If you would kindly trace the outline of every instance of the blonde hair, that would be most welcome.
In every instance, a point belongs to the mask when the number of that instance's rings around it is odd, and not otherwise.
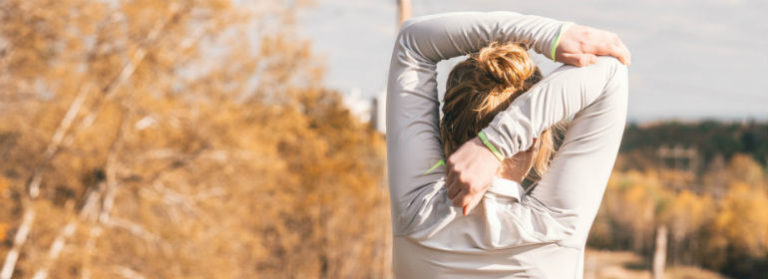
[[[489,124],[497,113],[507,108],[515,99],[523,94],[542,78],[542,74],[530,58],[525,48],[513,43],[498,43],[494,42],[454,67],[450,73],[448,78],[442,111],[444,115],[440,123],[440,129],[445,157],[449,156],[465,142],[477,136],[478,132]],[[540,136],[538,141],[539,149],[533,161],[533,172],[527,173],[528,179],[537,181],[547,169],[554,148],[552,133],[548,128]]]

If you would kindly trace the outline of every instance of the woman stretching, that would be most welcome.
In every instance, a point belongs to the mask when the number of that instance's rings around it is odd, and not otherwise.
[[[478,13],[466,12],[419,17],[405,23],[396,41],[389,72],[387,106],[387,138],[390,191],[394,238],[394,270],[397,278],[500,278],[504,277],[545,278],[582,278],[585,243],[615,160],[625,123],[627,99],[627,68],[618,59],[596,55],[611,55],[629,64],[629,53],[614,34],[541,17],[506,12]],[[469,58],[455,67],[449,76],[441,121],[435,80],[438,61],[470,53]],[[584,67],[563,66],[543,79],[523,46],[563,62]],[[549,128],[561,121],[571,119],[561,146],[550,163],[552,143]],[[526,192],[519,184],[524,177],[542,178]]]

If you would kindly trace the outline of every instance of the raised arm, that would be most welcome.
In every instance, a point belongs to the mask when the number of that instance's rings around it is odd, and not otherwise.
[[[404,50],[412,53],[417,58],[432,62],[436,62],[476,51],[494,41],[512,41],[528,46],[538,52],[549,56],[563,22],[534,15],[524,15],[512,12],[502,11],[495,12],[461,12],[440,14],[418,17],[405,22],[399,34],[395,51]]]
[[[414,202],[404,196],[432,184],[444,177],[444,168],[439,168],[429,173],[426,173],[435,163],[443,159],[439,133],[439,103],[436,87],[436,63],[442,60],[474,52],[493,41],[514,41],[533,47],[537,52],[544,53],[551,51],[554,42],[562,26],[562,22],[546,18],[509,12],[464,12],[435,15],[415,18],[405,23],[397,38],[391,60],[388,83],[387,108],[387,141],[390,195],[394,222],[397,230],[398,220],[404,215],[403,208]]]

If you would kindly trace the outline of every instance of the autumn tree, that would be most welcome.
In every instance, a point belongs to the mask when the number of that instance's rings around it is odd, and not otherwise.
[[[272,1],[240,2],[224,0],[160,1],[11,0],[0,3],[0,66],[5,74],[0,79],[0,153],[1,233],[8,232],[0,253],[4,260],[0,279],[12,276],[43,278],[207,278],[308,277],[337,278],[386,277],[389,271],[389,210],[383,182],[384,150],[383,137],[355,120],[343,106],[337,93],[322,87],[322,66],[312,57],[311,44],[294,35],[295,14],[305,3]]]
[[[673,170],[661,168],[641,170],[615,171],[610,179],[601,209],[594,224],[589,243],[595,247],[614,249],[628,249],[656,259],[655,264],[662,265],[666,262],[673,264],[699,265],[739,277],[751,277],[766,271],[768,260],[766,256],[768,221],[768,200],[765,173],[759,163],[747,155],[735,154],[728,163],[715,159],[701,180]],[[681,182],[691,187],[680,189],[671,186]],[[665,243],[667,254],[657,248],[658,243]]]

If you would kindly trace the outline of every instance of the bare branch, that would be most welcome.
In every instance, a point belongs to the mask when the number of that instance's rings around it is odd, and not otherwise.
[[[22,223],[17,232],[15,236],[12,249],[8,253],[5,260],[2,270],[0,272],[0,279],[10,279],[15,269],[15,266],[19,256],[20,250],[23,245],[26,241],[29,233],[32,227],[35,217],[35,210],[30,206],[24,214]]]
[[[73,123],[89,93],[92,89],[92,86],[88,84],[83,87],[75,98],[57,128],[43,155],[43,160],[33,171],[32,177],[28,186],[29,195],[34,200],[39,194],[39,188],[41,183],[43,170],[47,164],[51,161],[60,148],[62,142]]]
[[[138,66],[143,62],[148,50],[148,47],[155,43],[158,38],[167,25],[175,20],[179,15],[180,7],[177,3],[173,3],[171,7],[171,15],[164,21],[154,27],[149,33],[146,38],[132,55],[130,60],[123,68],[118,76],[101,91],[104,93],[104,98],[99,98],[89,112],[83,119],[78,129],[81,129],[88,126],[93,123],[96,116],[103,106],[105,99],[109,100],[115,97],[117,91],[127,80],[131,78]]]
[[[161,241],[160,237],[150,232],[140,225],[121,218],[112,218],[106,225],[110,227],[119,228],[124,229],[129,232],[135,236],[145,240],[149,242],[157,243]]]
[[[146,277],[134,270],[130,268],[123,266],[116,266],[115,268],[114,266],[115,273],[119,274],[125,278],[132,279],[145,279]]]
[[[53,242],[50,248],[49,247],[48,259],[44,265],[37,270],[33,278],[36,279],[43,279],[47,278],[49,270],[58,258],[66,243],[66,240],[71,237],[74,233],[78,225],[77,219],[71,219],[64,228],[59,234]]]

